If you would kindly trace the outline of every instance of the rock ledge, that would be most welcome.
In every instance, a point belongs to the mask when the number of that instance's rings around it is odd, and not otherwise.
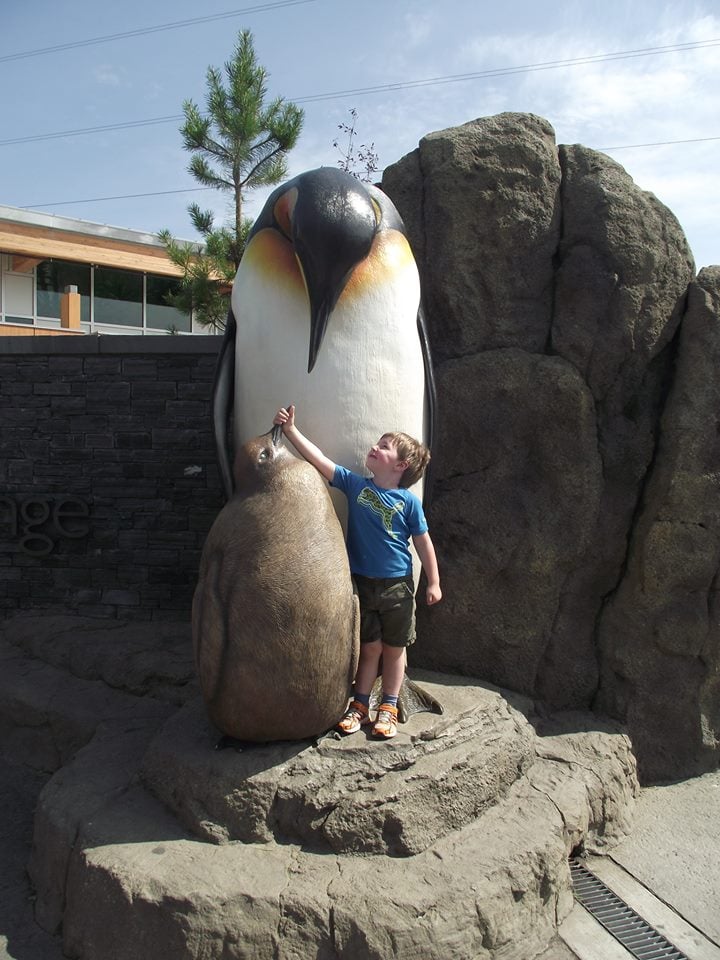
[[[629,739],[618,729],[589,714],[565,714],[538,724],[530,702],[466,678],[412,674],[446,705],[446,715],[415,714],[392,743],[377,743],[361,733],[351,738],[214,751],[216,737],[197,702],[187,704],[153,733],[119,739],[104,730],[49,782],[40,799],[31,872],[38,892],[38,918],[53,928],[62,920],[65,952],[88,960],[152,958],[156,960],[207,960],[251,955],[259,960],[404,957],[529,960],[544,949],[573,903],[566,857],[578,845],[597,852],[627,833],[637,785]],[[92,801],[77,802],[91,784]]]

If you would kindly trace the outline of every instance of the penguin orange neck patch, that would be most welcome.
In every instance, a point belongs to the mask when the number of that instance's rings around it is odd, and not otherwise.
[[[273,211],[273,215],[278,227],[288,240],[292,240],[292,218],[298,195],[297,188],[292,188],[282,195],[275,204]]]
[[[250,267],[273,279],[274,283],[280,283],[299,290],[305,290],[304,282],[291,244],[278,230],[271,228],[266,228],[255,234],[245,251],[243,258],[245,265]]]
[[[338,302],[348,302],[354,298],[362,296],[368,288],[389,282],[399,274],[408,271],[414,275],[416,271],[415,262],[409,245],[405,237],[397,231],[389,230],[376,236],[369,255],[356,266]]]

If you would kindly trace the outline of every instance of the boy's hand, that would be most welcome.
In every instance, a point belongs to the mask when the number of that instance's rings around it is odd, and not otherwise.
[[[326,455],[295,426],[295,404],[290,404],[287,408],[281,407],[275,415],[274,424],[282,426],[284,434],[297,452],[316,468],[326,480],[333,481],[336,465]]]
[[[426,602],[428,606],[431,606],[438,602],[442,599],[442,591],[439,584],[428,584],[426,591]]]
[[[291,404],[288,408],[281,407],[276,414],[273,422],[274,424],[283,426],[283,430],[294,427],[295,405]]]

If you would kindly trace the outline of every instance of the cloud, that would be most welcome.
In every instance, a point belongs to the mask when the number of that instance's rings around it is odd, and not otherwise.
[[[431,12],[426,12],[420,16],[415,10],[411,13],[405,14],[403,18],[403,47],[405,51],[409,52],[420,47],[427,41],[431,39],[436,18]]]
[[[130,86],[123,77],[124,70],[118,70],[106,64],[100,64],[95,67],[93,71],[94,78],[97,83],[104,86],[117,87]]]
[[[529,70],[422,88],[389,98],[374,115],[385,163],[389,161],[383,133],[416,140],[425,132],[502,111],[531,112],[546,118],[554,125],[559,142],[577,142],[597,148],[693,138],[716,133],[708,128],[707,104],[715,100],[720,77],[717,47],[601,61],[572,66],[550,66],[562,60],[605,55],[623,49],[616,37],[590,35],[582,24],[554,32],[485,33],[467,37],[455,53],[452,74],[546,64]],[[649,30],[635,34],[624,48],[640,49],[695,42],[720,36],[720,19],[712,16],[671,20],[666,9]],[[424,130],[418,130],[418,118],[422,120]]]

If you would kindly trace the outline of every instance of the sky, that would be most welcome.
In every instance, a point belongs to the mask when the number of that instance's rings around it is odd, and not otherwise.
[[[186,210],[190,202],[215,211],[217,223],[231,221],[229,201],[215,191],[201,190],[186,169],[190,158],[179,136],[184,99],[204,107],[207,67],[221,67],[230,57],[240,29],[251,29],[258,61],[268,70],[268,94],[296,102],[306,111],[301,139],[289,156],[288,177],[317,166],[337,164],[343,153],[332,145],[356,110],[356,144],[373,144],[381,170],[413,150],[427,133],[507,111],[537,114],[552,123],[558,143],[577,143],[604,151],[623,166],[640,188],[650,191],[675,214],[687,237],[698,267],[720,263],[720,11],[717,0],[634,0],[504,0],[255,0],[124,0],[116,5],[83,0],[0,0],[0,204],[154,233],[166,227],[178,238],[197,239]],[[257,217],[269,190],[248,194],[245,213]]]

